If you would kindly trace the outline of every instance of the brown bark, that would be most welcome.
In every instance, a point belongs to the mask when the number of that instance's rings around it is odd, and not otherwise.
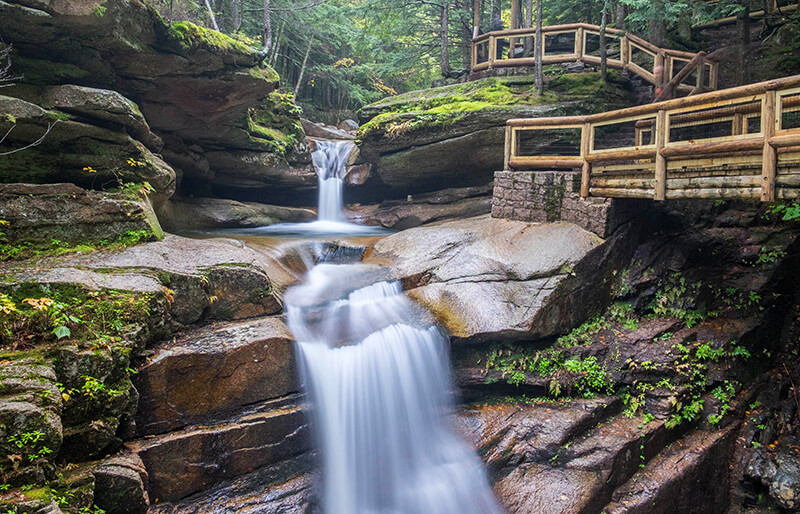
[[[263,34],[264,38],[262,53],[266,55],[269,51],[271,49],[272,41],[271,12],[270,14],[270,0],[263,0],[263,22],[264,30]]]
[[[536,16],[536,32],[535,36],[536,40],[535,45],[536,60],[535,67],[535,83],[538,95],[543,95],[543,72],[542,68],[543,50],[543,42],[542,23],[543,13],[542,0],[536,0],[536,7],[537,11]]]
[[[607,40],[606,34],[608,6],[608,0],[604,0],[601,19],[599,39],[600,49],[600,65],[601,81],[607,81],[608,69]]]
[[[441,41],[441,53],[440,62],[441,74],[446,77],[450,74],[449,49],[449,1],[445,0],[442,5],[441,10],[441,27],[440,31]]]

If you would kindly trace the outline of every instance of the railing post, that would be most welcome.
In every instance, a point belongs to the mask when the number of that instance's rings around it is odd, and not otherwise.
[[[705,64],[706,62],[704,57],[700,58],[697,66],[696,87],[699,92],[705,89],[704,85],[705,81]]]
[[[474,39],[471,43],[471,71],[474,71],[476,66],[477,66],[478,60],[478,44],[474,42]]]
[[[581,181],[581,189],[580,193],[582,198],[587,198],[590,194],[591,163],[587,162],[586,158],[591,149],[591,123],[585,123],[582,129],[581,136],[581,148],[580,153],[582,160],[583,158]]]
[[[659,90],[663,90],[666,74],[665,74],[668,58],[665,58],[664,52],[660,51],[654,56],[654,62],[653,73],[657,97],[660,92]]]
[[[505,129],[505,136],[504,159],[504,170],[510,170],[510,161],[513,153],[514,141],[514,134],[513,127],[507,125]]]
[[[666,111],[662,109],[658,111],[656,118],[655,136],[656,148],[654,184],[654,200],[659,201],[665,201],[666,195],[667,159],[663,156],[662,151],[667,141],[667,120]]]
[[[630,59],[630,41],[625,33],[620,39],[620,46],[621,60],[623,69],[626,69]]]
[[[774,136],[778,119],[776,115],[776,99],[777,95],[775,90],[770,90],[765,92],[763,102],[761,123],[763,135],[762,183],[761,201],[770,202],[775,200],[776,192],[775,182],[777,170],[777,149],[770,145],[769,140]]]
[[[583,57],[584,45],[584,28],[580,27],[576,29],[575,42],[575,48],[576,60],[580,61]]]
[[[494,63],[496,56],[496,44],[497,44],[495,36],[491,35],[489,37],[488,49],[489,53],[488,58],[488,68],[491,69],[494,67]]]
[[[732,135],[742,135],[746,133],[746,125],[745,118],[743,113],[735,113],[733,118],[732,125]]]

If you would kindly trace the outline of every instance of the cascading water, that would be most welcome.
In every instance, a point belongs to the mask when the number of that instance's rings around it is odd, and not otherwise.
[[[229,233],[253,235],[302,237],[311,238],[337,236],[364,236],[386,234],[391,232],[381,227],[359,225],[347,222],[344,214],[343,201],[343,188],[347,167],[347,160],[355,145],[352,141],[315,141],[316,149],[312,154],[313,163],[317,171],[319,192],[317,221],[306,223],[282,223],[256,228],[228,230]]]
[[[316,149],[312,154],[313,163],[316,168],[319,179],[319,189],[318,220],[338,222],[343,221],[343,180],[346,169],[347,160],[355,145],[352,141],[317,141]]]
[[[447,417],[453,411],[447,336],[426,311],[406,297],[397,281],[385,280],[385,269],[359,264],[340,265],[320,264],[309,271],[304,282],[290,289],[285,296],[288,325],[296,338],[303,382],[312,406],[312,420],[320,450],[324,480],[323,505],[327,514],[480,514],[501,512],[488,483],[482,464],[475,453],[453,432]]]

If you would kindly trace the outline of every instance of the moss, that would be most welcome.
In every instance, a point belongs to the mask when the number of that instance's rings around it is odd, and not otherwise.
[[[294,148],[303,138],[305,134],[299,120],[300,109],[295,102],[292,94],[276,92],[270,94],[259,107],[249,109],[247,121],[249,135],[254,142],[271,146],[274,153],[280,156],[284,156],[291,152]]]
[[[272,67],[268,66],[259,66],[261,67],[253,66],[248,71],[249,75],[254,78],[276,84],[280,82],[280,77],[276,71]]]
[[[14,62],[15,68],[23,75],[26,84],[39,85],[50,85],[54,83],[70,83],[90,76],[91,72],[71,64],[41,59],[37,59],[20,56],[14,56]]]
[[[169,25],[168,32],[169,37],[183,50],[188,50],[203,49],[214,52],[232,52],[250,55],[255,51],[246,45],[228,36],[217,31],[200,27],[190,22],[184,21],[173,22]]]

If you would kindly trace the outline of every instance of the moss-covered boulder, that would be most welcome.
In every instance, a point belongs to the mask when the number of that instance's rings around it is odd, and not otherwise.
[[[129,243],[162,238],[164,234],[147,198],[144,186],[136,185],[121,192],[111,193],[88,191],[74,185],[75,184],[0,184],[0,219],[4,220],[1,231],[6,242],[0,249],[0,259],[18,259],[40,251],[84,245],[89,249],[93,246],[104,246],[123,240]]]
[[[357,138],[363,159],[376,165],[378,180],[399,195],[452,187],[475,186],[491,181],[493,172],[503,168],[504,128],[509,118],[558,116],[590,113],[631,105],[631,100],[623,82],[613,75],[610,83],[602,83],[598,73],[568,74],[559,72],[553,77],[549,77],[545,95],[536,95],[532,76],[486,78],[472,82],[413,92],[389,98],[363,108],[359,116],[364,123],[359,129]]]
[[[0,152],[9,152],[1,158],[0,182],[44,183],[70,182],[89,188],[117,187],[127,183],[148,183],[158,200],[166,199],[175,191],[175,171],[141,142],[131,137],[123,126],[105,127],[56,110],[47,110],[33,103],[14,97],[0,96],[0,130],[9,135],[0,144]],[[92,97],[97,99],[106,93],[98,93]],[[122,96],[115,99],[122,102]]]

